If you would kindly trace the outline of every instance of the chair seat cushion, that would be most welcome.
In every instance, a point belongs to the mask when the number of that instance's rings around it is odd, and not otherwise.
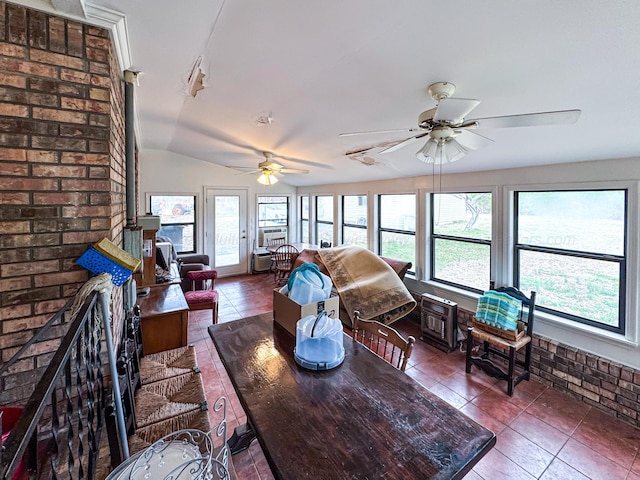
[[[218,298],[218,292],[214,290],[199,290],[197,291],[191,291],[185,292],[185,298],[188,304],[205,303],[213,303],[217,302]]]
[[[217,270],[194,270],[188,272],[187,275],[188,278],[193,281],[198,281],[213,280],[217,278]]]

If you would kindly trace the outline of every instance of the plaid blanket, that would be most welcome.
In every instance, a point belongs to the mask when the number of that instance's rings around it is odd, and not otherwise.
[[[476,313],[477,320],[505,330],[516,330],[522,307],[522,302],[505,293],[488,290],[479,298]]]

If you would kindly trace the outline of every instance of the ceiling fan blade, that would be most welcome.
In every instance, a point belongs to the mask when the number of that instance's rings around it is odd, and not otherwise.
[[[310,170],[299,169],[284,168],[276,170],[276,172],[282,173],[297,174],[308,174]]]
[[[576,122],[581,114],[581,110],[570,110],[546,112],[494,117],[474,119],[464,122],[470,124],[477,123],[477,128],[496,128],[517,127],[540,126],[550,125],[571,124]]]
[[[358,135],[379,134],[385,133],[402,132],[410,132],[408,133],[419,131],[421,130],[418,128],[405,128],[403,129],[397,129],[383,130],[371,131],[355,132],[339,133],[338,136],[354,136]]]
[[[473,130],[463,129],[465,130],[456,131],[455,140],[459,143],[465,148],[469,150],[476,150],[483,147],[495,142],[489,138],[472,131]]]
[[[261,171],[261,169],[257,169],[254,167],[250,167],[232,166],[226,166],[226,168],[230,168],[245,173],[256,173]]]
[[[477,107],[480,102],[480,100],[459,98],[447,98],[440,100],[433,120],[437,122],[446,122],[455,125],[461,123],[470,112]]]
[[[403,140],[395,144],[390,146],[379,152],[381,154],[385,153],[389,153],[395,151],[408,145],[429,134],[429,132],[426,132]]]

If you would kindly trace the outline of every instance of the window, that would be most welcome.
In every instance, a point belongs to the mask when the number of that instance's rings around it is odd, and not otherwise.
[[[515,283],[523,291],[535,290],[537,294],[536,302],[540,309],[580,322],[618,333],[625,333],[625,292],[627,209],[627,190],[582,190],[578,191],[531,191],[515,192]]]
[[[288,225],[289,215],[289,208],[288,197],[284,196],[258,196],[258,228],[266,227],[283,226]]]
[[[196,251],[196,247],[195,238],[196,238],[195,211],[196,197],[193,195],[150,195],[150,209],[152,214],[160,216],[161,227],[156,235],[167,237],[172,241],[177,253],[192,253]]]
[[[302,196],[300,199],[300,241],[303,243],[309,243],[309,196]]]
[[[378,197],[379,201],[378,253],[383,256],[410,262],[415,266],[415,250],[416,240],[415,236],[416,224],[416,194],[401,194],[395,195],[385,194]]]
[[[431,211],[431,248],[430,279],[476,291],[483,291],[489,288],[490,278],[490,257],[492,230],[491,193],[460,193],[432,194]]]
[[[318,244],[325,242],[333,244],[333,196],[316,196],[316,240]]]
[[[345,244],[357,245],[366,248],[368,247],[367,232],[367,195],[346,195],[342,197],[342,242]]]

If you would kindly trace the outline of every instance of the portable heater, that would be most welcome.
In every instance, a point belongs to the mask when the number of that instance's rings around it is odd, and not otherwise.
[[[442,350],[449,352],[455,349],[457,345],[457,304],[449,300],[429,294],[424,293],[421,299],[421,322],[422,340],[433,345]]]

